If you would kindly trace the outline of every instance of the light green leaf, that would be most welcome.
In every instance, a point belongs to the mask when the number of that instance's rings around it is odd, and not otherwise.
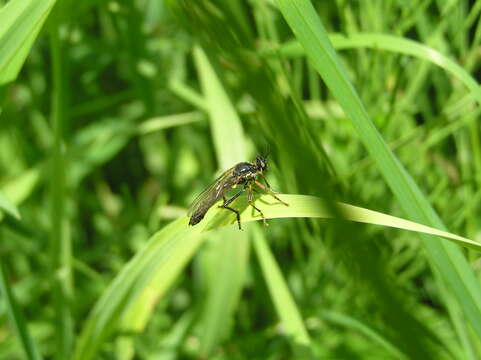
[[[137,132],[141,135],[149,134],[150,133],[172,127],[189,124],[202,120],[203,116],[200,112],[192,112],[188,113],[178,114],[157,117],[146,120],[138,125]]]
[[[25,171],[19,175],[14,177],[5,183],[1,188],[1,192],[7,196],[10,204],[15,207],[15,210],[18,215],[18,210],[16,210],[16,206],[20,205],[24,201],[28,198],[37,185],[40,177],[40,172],[39,168],[32,168]],[[3,213],[0,213],[0,221],[3,217]]]
[[[210,240],[208,246],[202,253],[201,258],[206,279],[204,283],[206,290],[205,306],[200,323],[200,354],[207,359],[219,343],[227,338],[234,322],[234,315],[245,280],[249,255],[249,240],[244,232],[240,231],[235,227],[230,227],[220,230],[216,237]]]
[[[481,244],[469,239],[454,234],[401,218],[384,214],[379,212],[343,203],[336,203],[337,210],[343,217],[343,219],[356,222],[385,226],[394,228],[443,237],[457,244],[474,250],[481,251]],[[266,219],[295,217],[306,218],[320,218],[327,219],[335,217],[330,212],[323,200],[315,196],[299,195],[277,194],[279,198],[289,204],[289,206],[285,206],[279,203],[269,195],[264,195],[256,200],[255,206],[262,210]],[[209,230],[219,226],[235,223],[235,216],[230,212],[218,208],[214,205],[208,213],[203,221],[205,229]],[[262,220],[259,214],[253,212],[249,206],[245,197],[237,199],[234,207],[241,211],[241,223]]]
[[[33,43],[54,5],[57,0],[45,0],[41,1],[35,0],[12,0],[0,9],[0,85],[14,80],[17,76]]]
[[[432,48],[412,40],[393,35],[370,33],[355,33],[346,35],[338,34],[330,34],[329,38],[336,49],[340,50],[362,48],[369,48],[375,50],[382,50],[411,56],[428,61],[436,65],[445,70],[454,76],[468,88],[475,99],[481,106],[481,88],[475,79],[466,71],[461,66],[438,51]],[[278,49],[279,53],[288,56],[305,56],[306,52],[300,43],[296,41],[292,41],[283,45]],[[267,54],[276,54],[271,49]]]
[[[184,217],[173,222],[151,237],[148,242],[123,268],[102,295],[89,315],[82,329],[75,351],[74,360],[87,360],[97,358],[97,354],[101,345],[118,325],[123,316],[127,314],[132,319],[131,311],[135,312],[139,301],[143,303],[145,294],[154,286],[157,298],[162,297],[175,280],[205,238],[199,235],[201,228],[187,228],[188,218]]]
[[[300,310],[297,307],[279,267],[264,237],[257,230],[254,236],[253,243],[256,254],[259,260],[264,278],[268,287],[271,298],[281,321],[283,332],[293,344],[293,348],[299,356],[303,355],[308,356],[313,355],[308,353],[307,349],[311,349],[311,340],[304,325]]]
[[[231,229],[225,229],[218,235],[223,239],[233,240],[228,242],[222,241],[211,243],[210,251],[201,253],[205,266],[204,271],[211,274],[204,284],[206,288],[206,303],[201,318],[200,353],[206,358],[210,356],[218,344],[227,337],[231,330],[233,322],[233,315],[238,303],[243,286],[248,260],[249,240],[246,233],[235,232]],[[197,67],[209,117],[210,126],[219,166],[224,170],[246,159],[243,130],[240,118],[222,81],[223,76],[215,61],[208,57],[202,48],[196,47],[194,51],[194,57]]]
[[[242,286],[248,258],[248,242],[245,233],[234,232],[231,236],[232,229],[225,229],[225,237],[235,237],[232,242],[219,242],[216,248],[217,255],[213,259],[221,259],[224,266],[224,271],[216,272],[211,284],[206,284],[209,288],[202,324],[203,328],[201,336],[201,352],[208,355],[224,337],[230,326],[232,314],[235,310]],[[201,49],[197,47],[195,54],[208,106],[209,119],[213,135],[219,155],[219,161],[229,165],[244,159],[244,153],[242,129],[239,118],[214,69]],[[175,279],[178,273],[165,271],[165,266],[156,264],[141,276],[146,279],[146,285],[139,288],[138,293],[131,299],[123,314],[121,328],[133,331],[142,331],[146,324],[153,310],[152,299],[161,297],[167,289],[163,285],[169,286]],[[139,134],[145,134],[168,127],[181,125],[201,120],[202,116],[198,111],[190,113],[151,119],[139,125],[137,129]],[[77,348],[77,356],[95,356],[87,344],[92,341],[100,343],[114,325],[109,323],[112,319],[103,323],[104,330],[95,334],[85,329],[82,336],[81,349]],[[125,337],[119,344],[124,351],[126,360],[133,355],[133,345],[131,339]],[[226,140],[224,135],[227,128],[231,138]],[[172,258],[182,259],[182,255],[175,253]],[[93,324],[96,320],[92,314],[89,324]],[[177,270],[186,264],[180,260]],[[189,258],[184,258],[186,262],[193,253],[189,253]],[[120,300],[117,306],[121,304]]]
[[[5,212],[18,219],[20,218],[20,215],[17,207],[0,193],[0,209],[3,209]]]
[[[231,100],[228,95],[214,67],[205,53],[199,46],[194,49],[194,56],[200,76],[200,79],[210,118],[212,135],[216,150],[219,166],[222,169],[226,169],[236,162],[245,161],[244,137],[240,119]]]

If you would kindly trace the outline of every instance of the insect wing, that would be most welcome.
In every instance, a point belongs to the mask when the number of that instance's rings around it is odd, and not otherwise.
[[[206,204],[212,204],[220,198],[225,192],[228,181],[231,177],[234,169],[234,167],[232,167],[219,176],[214,182],[201,193],[196,197],[189,208],[188,214],[189,216],[197,212],[198,209]]]

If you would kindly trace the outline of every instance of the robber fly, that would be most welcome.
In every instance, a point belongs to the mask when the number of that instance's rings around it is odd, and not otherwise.
[[[235,213],[239,229],[241,230],[240,214],[238,210],[234,209],[228,206],[243,193],[247,190],[247,196],[248,204],[254,208],[261,216],[265,225],[267,225],[266,220],[261,210],[256,207],[253,203],[253,192],[257,191],[253,186],[255,185],[273,197],[282,204],[288,206],[288,204],[279,199],[271,189],[269,184],[263,174],[267,169],[267,165],[266,158],[258,156],[254,162],[242,162],[227,170],[213,183],[196,198],[190,207],[188,215],[190,216],[189,225],[194,225],[200,222],[204,217],[207,212],[219,199],[223,198],[223,203],[220,207]],[[238,185],[243,185],[243,188],[229,199],[226,199],[225,193]],[[262,177],[266,185],[261,184],[257,179],[258,176]]]

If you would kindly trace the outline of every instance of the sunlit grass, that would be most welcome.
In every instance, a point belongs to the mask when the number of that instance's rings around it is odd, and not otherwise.
[[[209,358],[222,359],[349,358],[479,359],[481,314],[478,261],[481,149],[477,122],[481,94],[478,83],[481,5],[467,1],[449,2],[313,2],[297,0],[215,2],[211,0],[101,2],[97,0],[75,4],[51,1],[11,0],[0,9],[0,126],[1,314],[0,358],[92,359]],[[238,231],[234,215],[214,205],[200,224],[188,227],[187,209],[191,201],[227,167],[269,153],[267,178],[289,207],[277,203],[271,196],[256,194],[256,206],[261,208],[270,226],[265,227],[243,196],[232,205],[242,212],[243,231]]]

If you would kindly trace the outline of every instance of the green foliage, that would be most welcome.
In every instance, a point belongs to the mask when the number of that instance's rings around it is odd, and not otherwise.
[[[56,1],[57,0],[49,0],[40,2],[33,0],[26,0],[22,1],[11,1],[0,10],[0,21],[2,24],[0,31],[0,86],[15,79],[18,74],[33,43]]]
[[[480,223],[481,151],[477,121],[481,99],[479,77],[481,29],[479,1],[338,1],[279,0],[241,1],[192,0],[58,1],[11,0],[0,2],[0,221],[0,358],[61,359],[211,359],[364,358],[478,359],[481,355],[481,304],[478,263]],[[290,206],[278,205],[270,195],[256,196],[256,206],[261,208],[270,225],[264,228],[244,196],[232,204],[242,212],[243,231],[238,231],[233,213],[213,207],[200,224],[189,228],[186,214],[190,202],[222,171],[240,161],[251,161],[258,154],[269,154],[268,180]]]

